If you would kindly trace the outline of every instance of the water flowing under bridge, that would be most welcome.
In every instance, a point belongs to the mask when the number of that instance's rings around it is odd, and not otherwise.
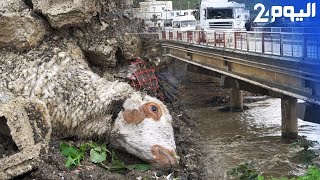
[[[307,119],[320,113],[319,109],[314,107],[320,106],[320,34],[313,33],[312,29],[302,28],[255,28],[255,31],[224,31],[220,30],[210,31],[162,31],[159,36],[161,41],[163,53],[167,57],[186,62],[191,65],[189,69],[194,72],[203,73],[210,71],[215,76],[221,78],[221,85],[230,88],[230,106],[231,110],[236,111],[243,109],[243,103],[242,90],[282,98],[282,133],[283,137],[297,137],[298,133],[297,117],[299,112],[301,118]],[[298,99],[308,102],[311,106],[297,106]],[[319,119],[313,120],[319,123]]]

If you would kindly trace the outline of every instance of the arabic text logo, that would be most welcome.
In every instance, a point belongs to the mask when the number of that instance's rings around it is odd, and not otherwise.
[[[275,22],[276,18],[285,17],[286,17],[290,18],[291,22],[300,21],[300,22],[304,21],[304,18],[313,17],[317,16],[316,15],[316,3],[308,3],[306,13],[304,9],[302,9],[298,12],[296,14],[295,9],[295,7],[293,6],[283,6],[285,7],[279,6],[272,6],[271,9],[271,16],[270,14],[270,10],[266,11],[264,4],[260,3],[259,3],[255,5],[254,10],[258,10],[260,7],[260,11],[259,13],[254,21],[254,22],[261,23],[265,23],[269,22],[269,18],[271,17],[271,22]],[[265,17],[265,18],[263,17],[264,15]]]

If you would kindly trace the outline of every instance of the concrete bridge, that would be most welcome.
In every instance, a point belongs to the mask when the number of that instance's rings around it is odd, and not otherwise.
[[[243,101],[242,90],[281,98],[282,118],[282,136],[285,138],[296,138],[298,135],[298,114],[303,119],[320,123],[320,119],[316,116],[320,114],[319,108],[320,102],[320,34],[314,34],[307,29],[289,28],[270,28],[268,29],[257,29],[254,31],[187,31],[164,31],[160,33],[160,39],[162,43],[163,54],[169,58],[173,58],[188,63],[188,71],[215,76],[221,78],[221,85],[230,88],[230,105],[231,111],[243,111]],[[298,99],[306,101],[308,105],[298,107],[297,101]],[[313,120],[312,116],[319,119]]]

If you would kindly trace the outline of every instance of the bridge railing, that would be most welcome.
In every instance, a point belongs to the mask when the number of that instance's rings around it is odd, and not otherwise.
[[[182,42],[190,44],[199,45],[210,46],[233,49],[264,54],[282,56],[286,57],[290,57],[310,59],[320,59],[320,34],[304,33],[281,32],[249,31],[206,31],[196,30],[194,31],[162,31],[160,35],[160,40],[165,40]]]

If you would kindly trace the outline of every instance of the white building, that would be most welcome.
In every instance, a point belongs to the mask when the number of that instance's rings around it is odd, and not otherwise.
[[[154,22],[151,21],[151,20],[155,14],[158,17],[159,21],[158,21],[156,26],[158,26],[163,27],[165,19],[169,19],[170,13],[168,12],[172,11],[172,1],[161,1],[151,0],[147,0],[144,2],[140,2],[140,13],[135,17],[139,18],[144,19],[148,27],[154,27]]]
[[[146,2],[141,2],[139,3],[140,7],[138,9],[134,9],[133,13],[135,18],[138,18],[143,19],[147,27],[154,27],[155,23],[150,20],[154,18],[153,17],[155,14],[159,20],[160,21],[157,21],[156,27],[160,27],[171,26],[172,24],[172,20],[177,17],[182,16],[188,16],[193,15],[193,11],[195,11],[194,9],[180,10],[173,10],[172,1],[163,1],[149,0],[144,1]]]
[[[163,12],[163,15],[162,16],[166,18],[163,18],[165,23],[164,25],[165,27],[173,25],[172,24],[172,20],[179,17],[183,16],[187,17],[189,16],[193,16],[193,11],[194,13],[195,9],[189,9],[185,10],[174,10]]]
[[[188,9],[186,10],[174,10],[170,11],[170,17],[172,17],[171,19],[174,17],[182,16],[186,16],[193,15],[193,11],[194,13],[195,9]]]

